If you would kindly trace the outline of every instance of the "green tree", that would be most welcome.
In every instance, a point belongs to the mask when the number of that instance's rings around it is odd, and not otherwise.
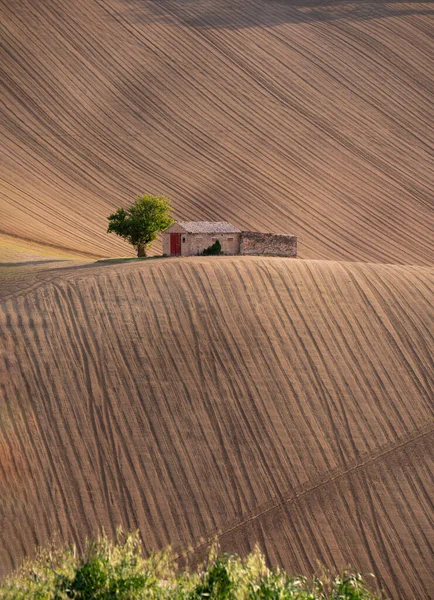
[[[170,212],[171,208],[169,199],[163,196],[155,196],[147,194],[140,197],[127,209],[120,208],[114,213],[108,217],[109,224],[107,232],[115,234],[125,239],[136,248],[138,257],[145,257],[148,246],[157,238],[157,232],[163,231],[173,224],[174,220],[170,216]]]

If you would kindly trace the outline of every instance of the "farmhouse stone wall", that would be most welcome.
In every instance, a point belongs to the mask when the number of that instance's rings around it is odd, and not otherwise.
[[[297,238],[293,235],[252,232],[246,231],[239,233],[192,233],[186,232],[180,225],[176,224],[162,234],[163,250],[163,255],[170,256],[171,250],[170,237],[171,233],[181,233],[181,256],[192,256],[200,254],[217,240],[219,240],[221,244],[223,254],[232,255],[261,255],[297,257]]]
[[[182,233],[180,230],[181,236],[181,256],[192,256],[200,254],[207,248],[214,244],[217,240],[220,242],[223,254],[230,255],[234,255],[239,254],[240,238],[240,233],[232,233],[228,234],[216,233],[211,234],[205,233],[200,234]],[[177,233],[172,227],[169,233],[163,233],[163,255],[170,256],[170,233]]]
[[[269,255],[295,257],[297,256],[297,240],[296,236],[284,234],[259,233],[255,232],[242,232],[240,238],[240,254],[245,255]]]
[[[164,233],[162,235],[162,244],[163,256],[170,256],[170,234]]]
[[[186,234],[181,236],[182,246],[182,255],[185,256],[197,255],[202,253],[206,249],[212,245],[218,240],[220,242],[223,254],[231,255],[239,253],[240,233],[232,233],[228,234],[216,233],[210,234],[206,234]]]

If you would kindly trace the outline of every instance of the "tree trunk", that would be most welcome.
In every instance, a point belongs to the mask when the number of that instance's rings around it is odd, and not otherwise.
[[[137,255],[139,258],[142,257],[146,257],[146,248],[145,244],[138,244],[137,249]]]

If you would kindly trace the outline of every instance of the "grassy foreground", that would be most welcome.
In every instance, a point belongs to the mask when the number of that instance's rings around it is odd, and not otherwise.
[[[243,559],[236,555],[220,554],[215,546],[211,549],[207,562],[193,571],[177,569],[171,549],[144,557],[142,542],[137,534],[125,534],[119,529],[115,543],[110,541],[104,533],[95,541],[87,541],[83,552],[79,553],[75,547],[69,547],[59,550],[41,550],[35,559],[26,563],[0,585],[0,599],[57,600],[72,599],[81,600],[133,600],[146,599],[173,600],[177,599],[200,600],[373,600],[380,598],[369,590],[360,574],[347,570],[333,577],[326,574],[321,578],[293,577],[280,569],[269,569],[261,552],[257,549]]]

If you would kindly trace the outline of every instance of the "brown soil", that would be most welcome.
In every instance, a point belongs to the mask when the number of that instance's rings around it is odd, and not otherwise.
[[[140,528],[148,550],[171,544],[178,550],[191,546],[190,559],[203,554],[203,542],[219,532],[224,550],[245,551],[259,541],[271,562],[297,572],[312,571],[318,559],[330,566],[352,565],[364,572],[374,572],[393,598],[432,597],[432,479],[433,465],[434,329],[433,306],[434,270],[430,268],[240,257],[154,260],[57,271],[57,277],[3,301],[0,317],[4,351],[0,471],[1,570],[6,572],[56,531],[62,540],[79,541],[102,525],[111,533],[119,523],[130,529]]]
[[[391,598],[434,598],[433,478],[434,298],[433,8],[431,3],[311,0],[90,0],[0,1],[1,75],[0,136],[3,154],[0,199],[0,575],[8,572],[52,536],[79,543],[102,525],[111,533],[117,525],[140,530],[148,550],[171,544],[191,561],[198,560],[216,532],[225,550],[243,552],[259,542],[270,562],[302,574],[316,569],[318,559],[331,568],[350,564],[364,572],[374,572]],[[90,263],[91,256],[133,256],[132,248],[105,233],[108,213],[146,191],[171,196],[178,219],[228,219],[242,228],[297,234],[302,261],[265,258],[206,258]]]
[[[107,214],[120,205],[128,205],[138,192],[165,193],[172,198],[179,219],[227,219],[244,228],[292,233],[299,236],[300,257],[429,265],[434,263],[433,102],[434,11],[432,3],[311,0],[174,0],[137,2],[133,0],[47,0],[43,2],[0,2],[1,37],[4,50],[0,56],[3,105],[0,132],[3,153],[2,212],[0,231],[101,256],[124,255],[133,252],[116,238],[105,234]]]

